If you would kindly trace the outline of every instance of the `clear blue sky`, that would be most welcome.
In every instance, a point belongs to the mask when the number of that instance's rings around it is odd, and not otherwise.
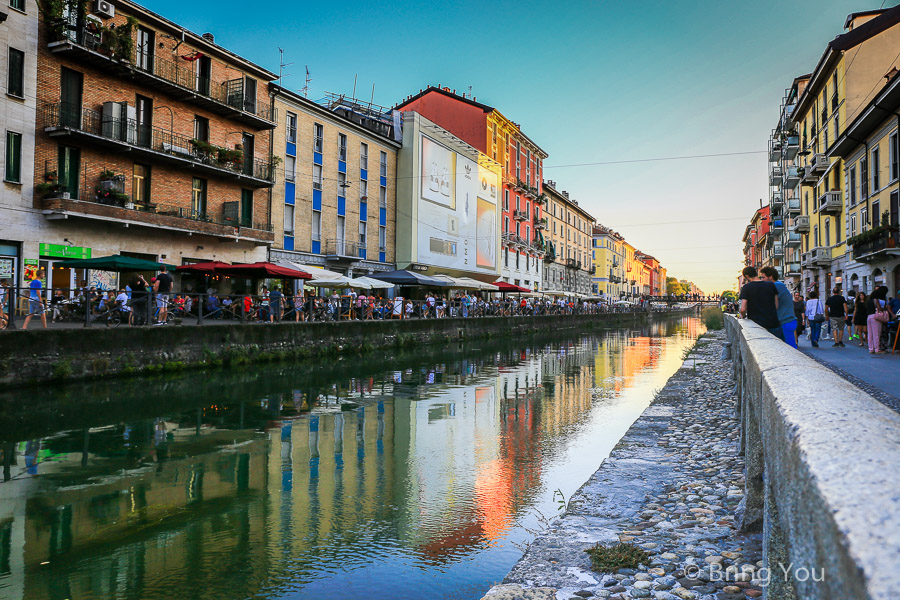
[[[604,224],[616,228],[633,244],[660,259],[671,275],[691,279],[707,291],[731,288],[742,265],[740,236],[753,211],[768,194],[765,148],[784,92],[796,75],[811,72],[829,40],[841,33],[846,14],[880,7],[877,0],[700,1],[590,2],[455,2],[440,4],[404,1],[392,3],[268,1],[250,4],[233,0],[155,1],[146,6],[196,32],[213,32],[218,43],[278,73],[279,46],[285,49],[285,88],[302,88],[307,64],[311,73],[310,98],[321,98],[325,91],[349,93],[358,74],[357,97],[368,99],[375,83],[374,102],[388,106],[430,84],[442,84],[463,92],[470,86],[478,100],[499,108],[549,153],[545,173]],[[599,162],[749,151],[761,151],[750,155],[615,165],[564,166]]]

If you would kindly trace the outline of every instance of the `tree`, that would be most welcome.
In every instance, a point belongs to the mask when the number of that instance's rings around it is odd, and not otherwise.
[[[732,290],[728,290],[723,292],[721,298],[726,302],[736,302],[738,298],[737,293]]]
[[[686,292],[683,285],[674,277],[666,277],[666,285],[667,293],[671,295],[678,295],[685,294]]]

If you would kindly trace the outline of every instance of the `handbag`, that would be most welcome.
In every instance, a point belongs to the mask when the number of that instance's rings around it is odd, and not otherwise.
[[[879,301],[876,301],[876,311],[874,315],[876,321],[883,323],[887,323],[889,320],[889,314],[887,310],[883,307],[878,304]]]
[[[825,321],[825,317],[824,312],[819,312],[817,311],[814,316],[813,321],[816,322],[820,323]],[[817,309],[822,307],[821,306],[821,302],[817,304]]]

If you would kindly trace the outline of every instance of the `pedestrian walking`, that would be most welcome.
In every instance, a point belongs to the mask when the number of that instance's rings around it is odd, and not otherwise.
[[[269,294],[270,322],[282,321],[283,311],[283,303],[284,297],[277,285]]]
[[[41,292],[43,287],[42,281],[45,273],[43,269],[39,269],[34,278],[29,285],[30,290],[29,297],[29,306],[28,313],[23,325],[23,330],[26,330],[31,320],[34,315],[39,315],[44,329],[47,329],[47,323],[45,307]]]
[[[806,323],[810,330],[810,339],[812,347],[816,348],[820,347],[818,343],[820,339],[822,324],[826,321],[824,310],[824,306],[818,297],[818,292],[814,290],[809,292],[809,298],[806,303],[805,314]]]
[[[877,354],[883,353],[880,347],[882,329],[884,324],[888,322],[893,316],[888,305],[886,296],[888,290],[886,286],[879,286],[872,294],[867,304],[867,312],[868,348],[870,353]]]
[[[794,292],[793,297],[793,309],[794,315],[797,321],[797,326],[794,332],[795,347],[799,347],[799,337],[805,330],[804,320],[805,310],[805,303],[800,292]]]
[[[846,300],[841,292],[840,287],[834,287],[833,294],[825,302],[825,315],[830,323],[834,342],[832,347],[844,347],[843,338],[845,321],[847,310]]]
[[[758,272],[754,267],[748,266],[743,269],[742,273],[747,281],[740,290],[740,313],[743,318],[749,318],[780,339],[784,340],[784,333],[778,318],[777,307],[778,290],[771,281],[758,280]]]
[[[168,274],[166,265],[163,264],[160,272],[157,276],[153,286],[153,290],[156,295],[157,308],[159,309],[158,320],[157,325],[164,325],[167,320],[169,299],[169,295],[172,290],[173,278]]]
[[[764,280],[775,285],[777,292],[777,316],[783,332],[783,340],[792,347],[797,348],[795,332],[797,328],[798,322],[794,314],[792,295],[783,282],[778,281],[779,274],[775,267],[767,266],[760,269]]]
[[[863,292],[859,292],[856,297],[854,304],[854,318],[853,322],[857,339],[861,347],[867,345],[867,329],[868,307],[867,295]]]

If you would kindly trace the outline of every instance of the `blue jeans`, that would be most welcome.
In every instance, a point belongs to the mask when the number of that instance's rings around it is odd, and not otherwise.
[[[784,337],[784,341],[788,344],[794,348],[797,348],[794,333],[796,331],[798,323],[797,323],[796,319],[789,322],[782,324],[782,329]]]
[[[812,320],[809,321],[810,331],[810,338],[811,342],[818,343],[820,338],[821,330],[823,322],[819,322]]]
[[[767,331],[779,339],[783,340],[784,342],[784,334],[781,326],[779,324],[779,326],[769,329],[767,329]]]

